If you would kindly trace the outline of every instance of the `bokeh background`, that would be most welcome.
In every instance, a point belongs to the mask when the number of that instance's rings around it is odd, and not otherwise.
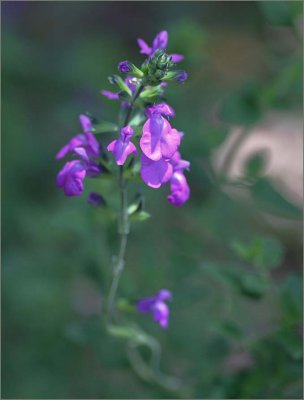
[[[302,211],[303,186],[302,73],[302,3],[297,1],[251,2],[56,2],[2,1],[2,12],[2,329],[2,398],[274,398],[279,399],[302,398]],[[170,85],[166,98],[176,111],[174,126],[185,132],[182,157],[191,161],[191,172],[187,175],[192,194],[190,201],[181,209],[175,209],[166,200],[167,188],[156,191],[145,187],[146,209],[153,217],[143,223],[133,223],[127,255],[127,267],[120,285],[120,296],[134,299],[152,294],[164,286],[174,293],[169,331],[162,332],[147,315],[132,315],[134,319],[157,337],[163,348],[162,370],[185,381],[186,390],[173,393],[139,379],[129,366],[125,351],[125,343],[106,334],[101,312],[111,273],[111,258],[117,247],[115,220],[106,208],[97,209],[87,204],[86,197],[90,190],[97,189],[105,195],[114,196],[108,183],[98,180],[87,181],[85,194],[79,198],[66,198],[55,186],[56,175],[62,164],[53,160],[57,150],[79,131],[78,114],[88,110],[98,119],[115,120],[119,106],[100,96],[100,89],[111,89],[106,77],[115,71],[119,60],[129,59],[138,64],[142,61],[135,39],[141,37],[151,42],[156,33],[165,28],[169,33],[169,51],[185,54],[184,68],[190,73],[185,85]]]

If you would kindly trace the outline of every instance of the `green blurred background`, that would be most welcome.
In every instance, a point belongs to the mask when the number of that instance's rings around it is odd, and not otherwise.
[[[301,2],[27,2],[2,1],[2,10],[2,261],[2,398],[302,398],[302,175],[302,35]],[[181,209],[174,208],[166,200],[167,188],[155,191],[145,187],[146,207],[153,217],[143,223],[134,223],[127,253],[127,265],[120,287],[120,295],[134,299],[150,295],[164,286],[173,292],[170,329],[163,333],[147,315],[131,316],[159,339],[163,348],[162,369],[184,381],[187,390],[173,393],[139,379],[131,369],[126,356],[124,343],[107,335],[101,315],[103,300],[109,284],[111,259],[117,248],[115,221],[106,209],[96,209],[86,203],[86,195],[94,188],[110,198],[116,194],[107,181],[87,180],[85,194],[79,198],[66,198],[55,186],[56,175],[62,164],[53,160],[57,150],[79,131],[78,115],[89,110],[97,119],[115,120],[119,106],[98,94],[101,89],[111,90],[106,77],[115,71],[119,61],[129,59],[138,64],[144,59],[138,52],[136,37],[150,41],[163,28],[169,31],[169,51],[186,55],[183,65],[190,75],[185,85],[169,85],[166,98],[178,114],[172,124],[185,133],[182,149],[184,159],[191,160],[191,172],[187,175],[192,194],[190,201]],[[224,152],[235,126],[241,127],[241,136]],[[255,128],[259,131],[255,137],[263,143],[257,150],[248,138]],[[232,172],[239,159],[243,160],[239,172]],[[242,157],[242,147],[246,143],[249,153]]]

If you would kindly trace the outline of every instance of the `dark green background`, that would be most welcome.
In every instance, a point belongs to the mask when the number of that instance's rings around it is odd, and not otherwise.
[[[222,191],[219,178],[214,178],[210,162],[211,152],[225,139],[231,123],[254,125],[269,109],[297,111],[302,106],[302,45],[299,24],[302,2],[25,2],[3,1],[2,6],[2,239],[2,398],[302,398],[301,279],[302,249],[301,212],[274,191],[269,182],[259,178],[259,163],[256,159],[249,171],[259,198],[250,205],[230,197]],[[186,175],[191,188],[191,199],[182,209],[176,209],[167,202],[167,188],[156,191],[144,187],[146,207],[153,217],[141,224],[133,223],[127,255],[127,264],[120,288],[120,295],[133,299],[149,295],[164,287],[172,290],[170,329],[163,333],[148,316],[131,316],[160,340],[163,347],[162,370],[185,380],[187,392],[171,393],[156,385],[143,382],[131,370],[126,357],[124,343],[106,334],[100,310],[109,283],[111,259],[117,248],[115,220],[107,210],[96,210],[86,203],[86,194],[96,188],[110,199],[116,195],[108,181],[86,181],[85,194],[79,198],[66,198],[55,186],[55,176],[63,163],[54,161],[54,154],[79,130],[78,115],[87,110],[100,119],[115,120],[119,106],[98,94],[101,89],[111,89],[106,77],[115,71],[119,61],[129,59],[138,64],[142,61],[135,39],[140,36],[150,42],[162,28],[169,31],[169,51],[186,54],[183,66],[190,75],[185,85],[169,85],[167,96],[177,115],[172,125],[185,132],[182,150],[184,158],[191,161],[191,172]],[[301,227],[290,235],[265,224],[259,212],[265,208],[270,214],[279,215]]]

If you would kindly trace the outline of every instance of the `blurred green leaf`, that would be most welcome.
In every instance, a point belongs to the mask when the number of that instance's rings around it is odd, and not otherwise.
[[[247,275],[242,276],[240,289],[243,294],[254,299],[259,299],[266,293],[269,288],[269,281],[265,279],[265,278],[258,275],[251,275],[247,274]]]
[[[259,102],[259,88],[257,84],[253,83],[248,83],[245,87],[241,88],[238,92],[232,93],[225,98],[222,103],[220,109],[220,116],[223,120],[225,122],[232,124],[238,124],[251,125],[257,122],[261,117],[262,111]]]
[[[270,269],[280,266],[283,260],[283,248],[280,242],[274,238],[270,237],[255,237],[251,242],[247,244],[237,241],[232,241],[231,246],[235,253],[242,259],[259,267]]]
[[[251,191],[254,199],[265,211],[269,211],[273,214],[277,214],[288,217],[295,218],[300,217],[301,211],[296,207],[289,202],[280,194],[276,191],[271,183],[267,178],[261,178],[251,186]]]

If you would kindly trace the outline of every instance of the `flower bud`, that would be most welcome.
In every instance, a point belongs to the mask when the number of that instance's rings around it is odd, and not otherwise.
[[[141,78],[144,76],[144,73],[132,63],[126,60],[121,62],[120,62],[118,66],[118,70],[122,73],[127,73],[134,77]]]
[[[178,70],[176,71],[171,71],[167,72],[163,78],[162,77],[162,81],[166,82],[170,81],[175,80],[180,83],[181,83],[185,82],[188,76],[188,74],[183,70]]]

